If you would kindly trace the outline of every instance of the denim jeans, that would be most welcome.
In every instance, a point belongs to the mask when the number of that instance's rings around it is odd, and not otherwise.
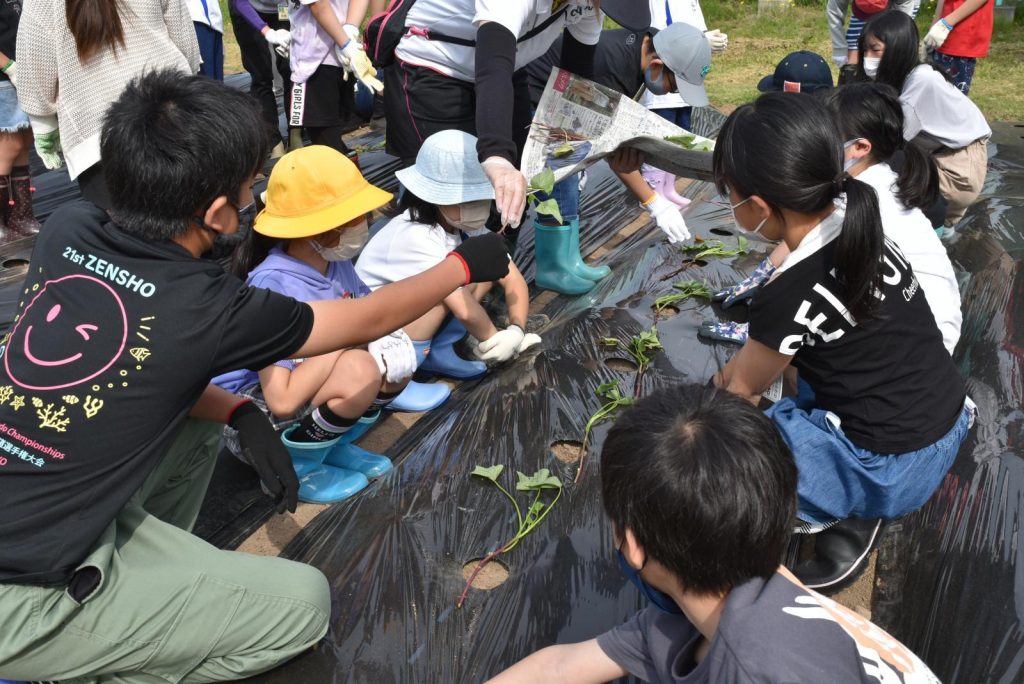
[[[919,509],[939,486],[953,462],[972,422],[973,409],[966,404],[956,422],[949,432],[933,444],[916,451],[902,454],[879,454],[858,447],[845,436],[838,417],[833,413],[814,406],[813,393],[803,382],[796,398],[784,398],[767,410],[794,454],[798,469],[798,517],[813,524],[852,517],[892,519]]]
[[[676,108],[661,108],[651,110],[652,112],[687,131],[691,131],[692,115],[692,107],[688,106]]]
[[[551,198],[556,199],[564,224],[568,224],[579,218],[580,188],[580,174],[573,174],[555,184],[550,195],[543,193],[537,193],[538,200],[542,201]],[[540,215],[539,219],[542,223],[554,225],[548,216]]]

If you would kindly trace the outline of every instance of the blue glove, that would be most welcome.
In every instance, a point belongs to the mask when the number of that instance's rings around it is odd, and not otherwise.
[[[700,324],[698,331],[698,336],[707,339],[744,345],[748,338],[749,324],[726,321],[717,322],[713,321],[706,321]]]
[[[737,302],[750,300],[755,293],[771,276],[776,268],[767,256],[750,276],[735,285],[719,290],[712,295],[712,301],[722,301],[722,309],[726,309]]]

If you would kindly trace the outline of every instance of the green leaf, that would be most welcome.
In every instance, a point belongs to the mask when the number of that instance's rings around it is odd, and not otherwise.
[[[536,204],[535,211],[539,214],[551,215],[560,225],[563,221],[560,209],[555,199],[551,198],[543,201]]]
[[[544,503],[536,500],[530,507],[524,520],[524,527],[535,521],[543,511],[545,507]]]
[[[669,142],[671,142],[687,149],[691,149],[696,138],[696,136],[691,134],[683,134],[685,135],[671,136],[666,136],[664,139]]]
[[[737,239],[738,246],[740,253],[746,253],[747,250],[748,240],[745,236],[739,235]]]
[[[549,194],[552,192],[555,182],[554,173],[550,167],[545,167],[543,170],[530,179],[530,190],[539,191]]]
[[[620,342],[618,339],[610,337],[602,337],[600,340],[600,344],[604,346],[608,346],[615,347],[619,346]]]
[[[498,478],[504,470],[504,465],[499,464],[488,467],[478,466],[477,465],[470,475],[474,476],[478,476],[489,480],[496,483]]]
[[[572,145],[568,142],[566,142],[556,148],[552,152],[552,156],[555,158],[561,158],[569,155],[573,153],[574,149]]]
[[[692,145],[690,148],[696,151],[700,151],[709,152],[714,150],[714,141],[710,140],[705,140]]]
[[[517,471],[518,477],[518,481],[516,487],[517,491],[533,491],[551,488],[559,489],[563,486],[561,481],[558,477],[551,475],[547,468],[542,468],[529,477],[521,472]]]

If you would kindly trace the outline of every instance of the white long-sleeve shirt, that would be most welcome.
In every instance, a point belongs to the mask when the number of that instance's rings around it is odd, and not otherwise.
[[[124,46],[114,51],[103,49],[83,64],[78,57],[75,42],[66,21],[64,0],[24,0],[17,41],[19,102],[23,110],[33,118],[33,128],[40,133],[58,126],[70,178],[75,178],[100,160],[100,139],[103,117],[109,105],[117,99],[131,80],[147,71],[170,68],[191,74],[199,70],[200,56],[194,27],[186,0],[122,0],[121,20],[124,33]]]

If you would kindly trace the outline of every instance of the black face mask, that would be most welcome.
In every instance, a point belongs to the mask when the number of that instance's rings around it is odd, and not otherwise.
[[[213,259],[222,259],[231,255],[237,247],[249,239],[256,214],[255,202],[251,202],[247,205],[238,209],[238,228],[234,233],[226,234],[214,230],[203,223],[203,227],[214,233],[213,246],[203,255]]]

